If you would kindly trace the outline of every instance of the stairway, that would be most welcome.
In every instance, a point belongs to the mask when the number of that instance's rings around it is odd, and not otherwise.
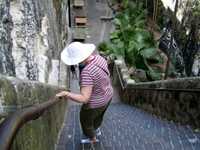
[[[79,116],[80,104],[75,103],[71,102],[68,109],[69,111],[66,117],[59,141],[58,140],[57,150],[200,150],[200,133],[194,133],[190,127],[186,126],[181,126],[172,122],[160,119],[137,108],[121,103],[118,94],[117,90],[114,90],[114,95],[113,100],[106,113],[105,114],[104,120],[101,128],[102,134],[99,138],[100,142],[94,145],[88,144],[79,144],[82,137],[82,132],[81,127],[79,121]],[[87,7],[88,29],[85,41],[92,43],[97,44],[103,40],[107,40],[109,34],[112,28],[110,22],[101,22],[101,16],[106,16],[110,13],[105,6],[105,0],[97,1],[85,0],[85,6]],[[78,80],[71,80],[71,91],[79,92]]]
[[[194,133],[189,126],[180,126],[168,121],[163,121],[143,111],[125,104],[119,103],[112,103],[109,107],[105,115],[104,121],[101,128],[102,134],[99,138],[101,142],[94,145],[86,144],[80,144],[80,142],[82,135],[81,127],[79,121],[79,112],[80,106],[76,105],[71,106],[69,110],[68,116],[66,122],[62,135],[62,146],[56,150],[88,150],[92,149],[99,150],[174,150],[200,150],[200,134]]]
[[[57,150],[116,150],[180,150],[200,150],[200,133],[196,133],[188,126],[181,126],[172,122],[165,120],[161,120],[155,116],[151,115],[144,111],[134,107],[121,103],[116,89],[115,88],[113,99],[111,104],[105,114],[104,120],[101,128],[102,134],[99,138],[100,141],[101,142],[93,145],[89,144],[80,144],[80,141],[83,135],[79,121],[79,116],[80,104],[72,102],[68,107],[68,114],[66,117],[63,129],[61,133],[61,137],[58,143]],[[79,91],[78,80],[71,80],[71,90],[77,92]]]

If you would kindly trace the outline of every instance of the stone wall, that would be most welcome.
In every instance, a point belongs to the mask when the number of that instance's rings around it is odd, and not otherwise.
[[[13,25],[12,18],[10,14],[10,4],[9,0],[0,0],[0,71],[2,74],[13,75],[13,76],[15,75],[15,71],[14,62],[12,55],[12,45],[11,30],[13,29]]]
[[[51,150],[55,149],[56,144],[59,137],[59,132],[61,129],[65,114],[66,110],[66,106],[67,102],[62,100],[61,102],[52,107],[47,111],[38,119],[30,122],[26,124],[21,128],[16,137],[13,144],[12,149],[13,150]],[[16,109],[20,109],[24,107],[28,107],[29,105],[41,103],[48,100],[52,97],[60,90],[58,87],[40,83],[21,80],[12,77],[8,77],[0,76],[0,120],[4,116],[14,112]]]
[[[162,118],[166,118],[166,119],[193,126],[195,128],[200,128],[200,77],[194,78],[171,79],[171,80],[148,82],[140,83],[126,82],[130,80],[128,74],[125,70],[126,70],[126,66],[122,63],[116,62],[114,69],[113,78],[114,84],[118,87],[121,98],[124,102],[142,109],[158,116]]]
[[[0,34],[0,39],[0,73],[3,73],[5,75],[10,75],[15,76],[22,79],[26,79],[39,81],[44,83],[48,83],[58,85],[61,80],[60,75],[60,70],[65,70],[62,74],[67,72],[65,67],[60,60],[60,53],[65,45],[68,38],[68,9],[67,0],[11,0],[13,1],[5,0],[0,0]]]

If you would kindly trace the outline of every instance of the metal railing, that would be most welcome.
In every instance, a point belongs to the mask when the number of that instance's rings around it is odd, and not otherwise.
[[[51,98],[51,99],[45,102],[40,104],[36,104],[30,107],[18,110],[14,113],[6,118],[5,119],[0,125],[0,150],[9,150],[11,147],[14,139],[17,133],[21,127],[29,121],[38,119],[42,114],[52,106],[56,104],[62,100],[59,98]]]

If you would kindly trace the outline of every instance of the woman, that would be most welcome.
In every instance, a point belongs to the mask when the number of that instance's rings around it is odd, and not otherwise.
[[[81,103],[83,103],[80,113],[80,121],[84,135],[88,138],[81,140],[82,143],[93,143],[98,141],[96,137],[96,131],[100,126],[103,120],[104,114],[112,98],[113,92],[106,60],[98,54],[93,54],[95,48],[95,44],[86,44],[78,42],[72,42],[69,46],[65,48],[61,54],[61,59],[65,64],[70,65],[80,64],[85,67],[81,70],[80,81],[80,94],[67,91],[62,91],[55,96],[60,97],[64,97],[69,98],[74,101]]]

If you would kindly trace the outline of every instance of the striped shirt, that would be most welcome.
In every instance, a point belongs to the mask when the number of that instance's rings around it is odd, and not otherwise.
[[[111,100],[113,93],[113,91],[110,79],[110,74],[108,69],[107,62],[104,58],[99,55],[94,55],[94,59],[88,64],[85,67],[82,71],[81,74],[81,86],[91,86],[92,84],[92,91],[91,96],[88,103],[87,104],[89,108],[96,108],[104,106]]]

